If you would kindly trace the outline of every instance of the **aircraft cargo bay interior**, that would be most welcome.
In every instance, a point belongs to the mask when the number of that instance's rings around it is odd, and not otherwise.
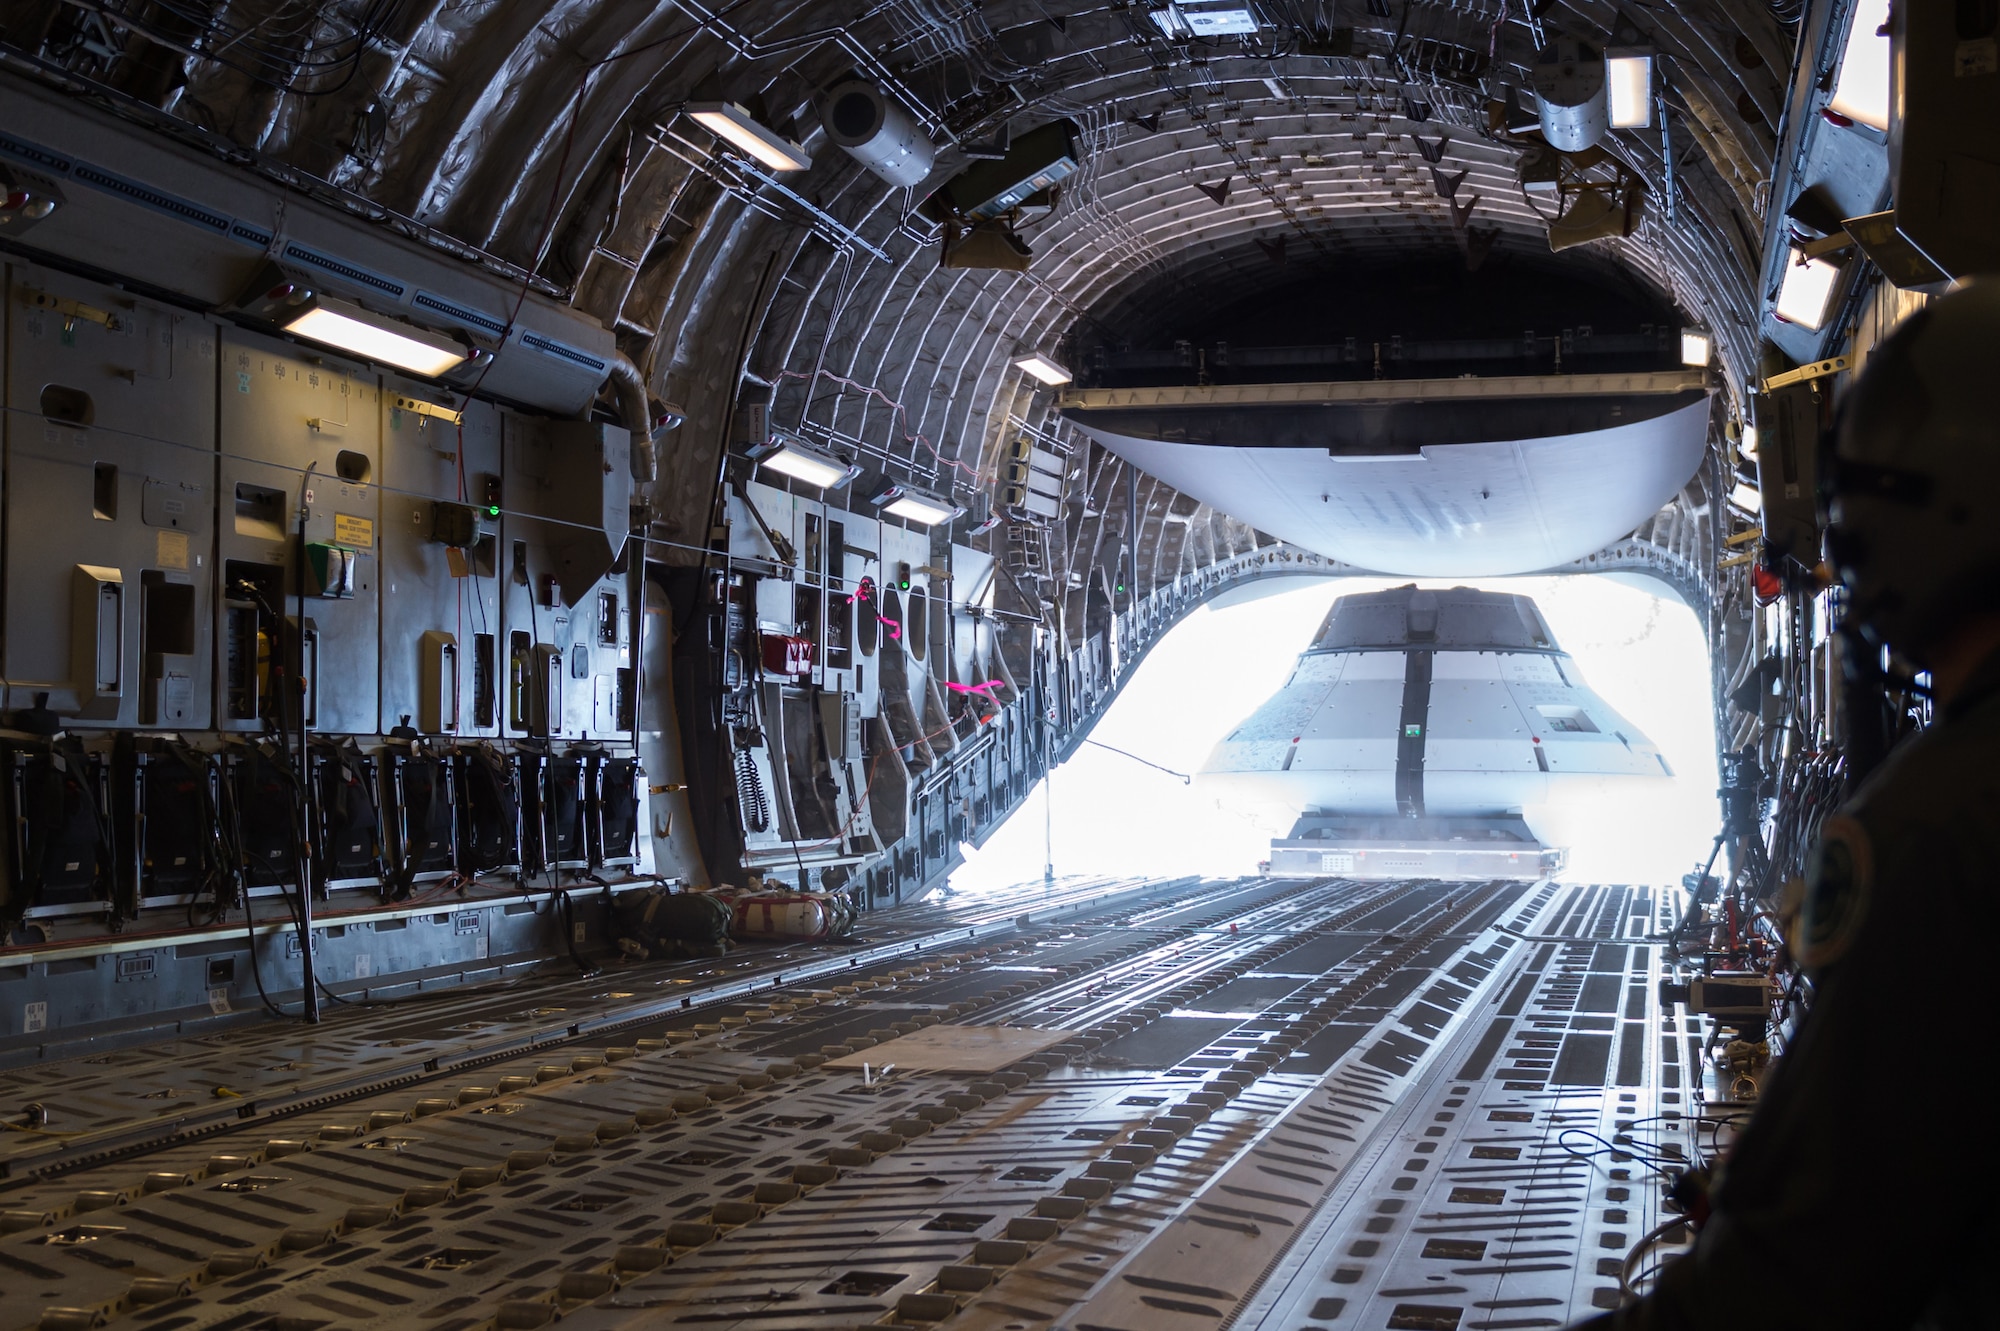
[[[475,1331],[567,1325],[590,1331],[1311,1331],[1989,1327],[1999,1148],[1978,1113],[2000,747],[2000,239],[2000,9],[1990,0],[678,0],[0,0],[0,1331]],[[1926,1083],[1921,1122],[1893,1106],[1909,1075]]]

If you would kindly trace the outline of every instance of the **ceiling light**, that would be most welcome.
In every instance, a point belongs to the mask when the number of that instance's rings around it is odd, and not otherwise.
[[[297,337],[368,361],[434,379],[462,367],[481,365],[491,353],[471,346],[461,339],[321,293],[310,280],[273,262],[262,265],[244,293],[224,309],[276,327]]]
[[[1173,0],[1173,2],[1150,10],[1148,17],[1169,39],[1182,40],[1195,36],[1206,37],[1255,34],[1261,27],[1256,10],[1239,0]]]
[[[813,161],[804,148],[761,124],[743,106],[728,102],[693,103],[686,107],[688,115],[718,137],[741,150],[774,171],[794,171],[808,169]]]
[[[56,211],[65,198],[60,186],[51,178],[8,164],[0,164],[0,235],[19,235],[30,229]]]
[[[1652,122],[1654,58],[1651,50],[1612,47],[1607,49],[1605,57],[1610,127],[1618,129],[1647,128]]]
[[[1758,458],[1758,433],[1755,425],[1745,424],[1742,428],[1738,451],[1744,458],[1754,461]]]
[[[1652,124],[1655,97],[1654,85],[1657,52],[1651,41],[1626,14],[1620,12],[1604,52],[1609,127],[1620,129],[1646,128]]]
[[[7,194],[0,204],[0,209],[9,214],[18,214],[28,220],[39,220],[48,216],[57,205],[52,197],[41,196],[25,190],[17,190]]]
[[[1681,364],[1690,367],[1705,367],[1710,361],[1712,346],[1710,336],[1700,329],[1684,328],[1681,333]]]
[[[1842,60],[1828,108],[1838,115],[1886,133],[1889,122],[1891,43],[1886,31],[1890,13],[1890,0],[1857,0],[1851,9]]]
[[[1818,330],[1825,319],[1827,308],[1840,272],[1839,267],[1822,259],[1808,259],[1797,245],[1789,246],[1784,273],[1774,312],[1777,317],[1812,332]]]
[[[1761,494],[1757,488],[1743,483],[1737,483],[1729,494],[1729,502],[1743,512],[1754,515],[1761,511]]]
[[[750,450],[750,456],[766,468],[821,489],[836,489],[845,485],[857,475],[860,469],[833,455],[811,447],[796,437],[777,432],[770,440]]]
[[[1071,382],[1073,376],[1064,366],[1039,353],[1031,353],[1014,359],[1014,365],[1046,385],[1053,387]]]
[[[392,366],[424,377],[439,377],[468,359],[468,349],[457,340],[368,312],[357,305],[317,295],[294,317],[278,320],[285,331],[306,340],[329,346],[370,362]]]
[[[871,498],[872,502],[886,514],[928,526],[946,523],[960,515],[965,510],[944,500],[902,484],[893,484]]]
[[[1237,3],[1206,5],[1185,2],[1178,5],[1184,22],[1195,36],[1206,37],[1229,35],[1247,35],[1257,33],[1260,25],[1256,14],[1248,5]]]

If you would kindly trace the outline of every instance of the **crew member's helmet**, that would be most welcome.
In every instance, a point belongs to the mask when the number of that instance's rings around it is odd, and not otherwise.
[[[1955,289],[1910,316],[1870,354],[1862,372],[1838,404],[1829,466],[1822,471],[1830,521],[1826,549],[1848,593],[1848,616],[1871,641],[1892,646],[1917,664],[1968,612],[2000,608],[2000,280],[1986,280]]]

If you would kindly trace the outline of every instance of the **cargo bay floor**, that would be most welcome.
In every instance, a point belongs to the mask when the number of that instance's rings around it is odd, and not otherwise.
[[[1551,1327],[1619,1299],[1621,1259],[1662,1223],[1660,1173],[1696,1151],[1699,1035],[1654,1008],[1668,904],[1648,889],[1566,885],[1391,883],[1254,879],[1084,883],[901,909],[863,918],[863,937],[840,948],[742,949],[724,959],[534,977],[387,1006],[336,1008],[321,1028],[269,1021],[48,1059],[0,1073],[0,1111],[42,1104],[46,1129],[0,1133],[0,1326],[305,1331],[323,1327],[529,1328],[561,1320],[573,1331],[689,1324],[705,1331],[805,1331],[879,1324],[954,1331],[1174,1331]]]

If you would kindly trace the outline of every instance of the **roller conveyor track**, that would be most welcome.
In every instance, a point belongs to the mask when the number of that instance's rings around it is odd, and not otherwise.
[[[0,1133],[0,1203],[22,1178],[59,1174],[110,1154],[141,1154],[168,1137],[184,1137],[323,1109],[373,1090],[459,1075],[514,1053],[606,1038],[622,1028],[670,1013],[745,1000],[782,985],[824,980],[952,943],[1003,937],[1033,922],[1080,923],[1167,895],[1178,910],[1206,911],[1223,902],[1282,891],[1282,884],[1089,879],[1013,890],[946,905],[913,905],[868,915],[861,939],[836,947],[750,948],[722,958],[639,966],[617,964],[587,977],[566,959],[503,982],[439,990],[376,1005],[364,986],[343,986],[350,1003],[327,1003],[323,1025],[308,1028],[247,1013],[204,1025],[207,1033],[83,1054],[48,1070],[0,1072],[0,1104],[40,1102],[58,1114],[54,1133]],[[36,1049],[26,1044],[9,1051],[15,1064],[26,1064]]]
[[[1564,1149],[1560,1130],[1585,1123],[1610,1140],[1686,1071],[1629,1014],[1658,960],[1643,939],[1653,907],[1627,889],[1251,881],[1102,886],[1055,924],[1011,923],[1028,899],[936,911],[944,935],[825,976],[730,996],[724,968],[643,968],[629,976],[682,981],[689,1009],[629,1011],[614,1033],[568,1034],[481,1062],[352,1087],[276,1125],[254,1116],[191,1136],[160,1131],[115,1157],[18,1174],[0,1199],[0,1328],[110,1324],[149,1328],[526,1327],[545,1325],[818,1328],[865,1324],[1101,1328],[1420,1325],[1396,1307],[1458,1308],[1457,1327],[1551,1325],[1603,1295],[1591,1243],[1651,1224],[1650,1189],[1628,1180],[1617,1230],[1592,1224],[1612,1171]],[[943,1023],[1062,1031],[1054,1046],[985,1073],[898,1071],[878,1081],[826,1061]],[[12,1095],[40,1094],[62,1117],[64,1073],[121,1065],[130,1109],[169,1065],[243,1081],[298,1031],[267,1027],[225,1035],[197,1069],[167,1050],[15,1074]],[[343,1013],[344,1038],[395,1065],[491,1033],[461,1030],[494,996],[464,993],[454,1009]],[[1441,1270],[1419,1229],[1511,1227],[1508,1245]],[[571,1012],[600,1018],[640,999],[641,984],[600,977],[566,996]],[[1527,1281],[1530,1321],[1473,1307],[1506,1302]],[[563,1001],[512,992],[503,1007]],[[1479,1152],[1516,1149],[1499,1167]]]

